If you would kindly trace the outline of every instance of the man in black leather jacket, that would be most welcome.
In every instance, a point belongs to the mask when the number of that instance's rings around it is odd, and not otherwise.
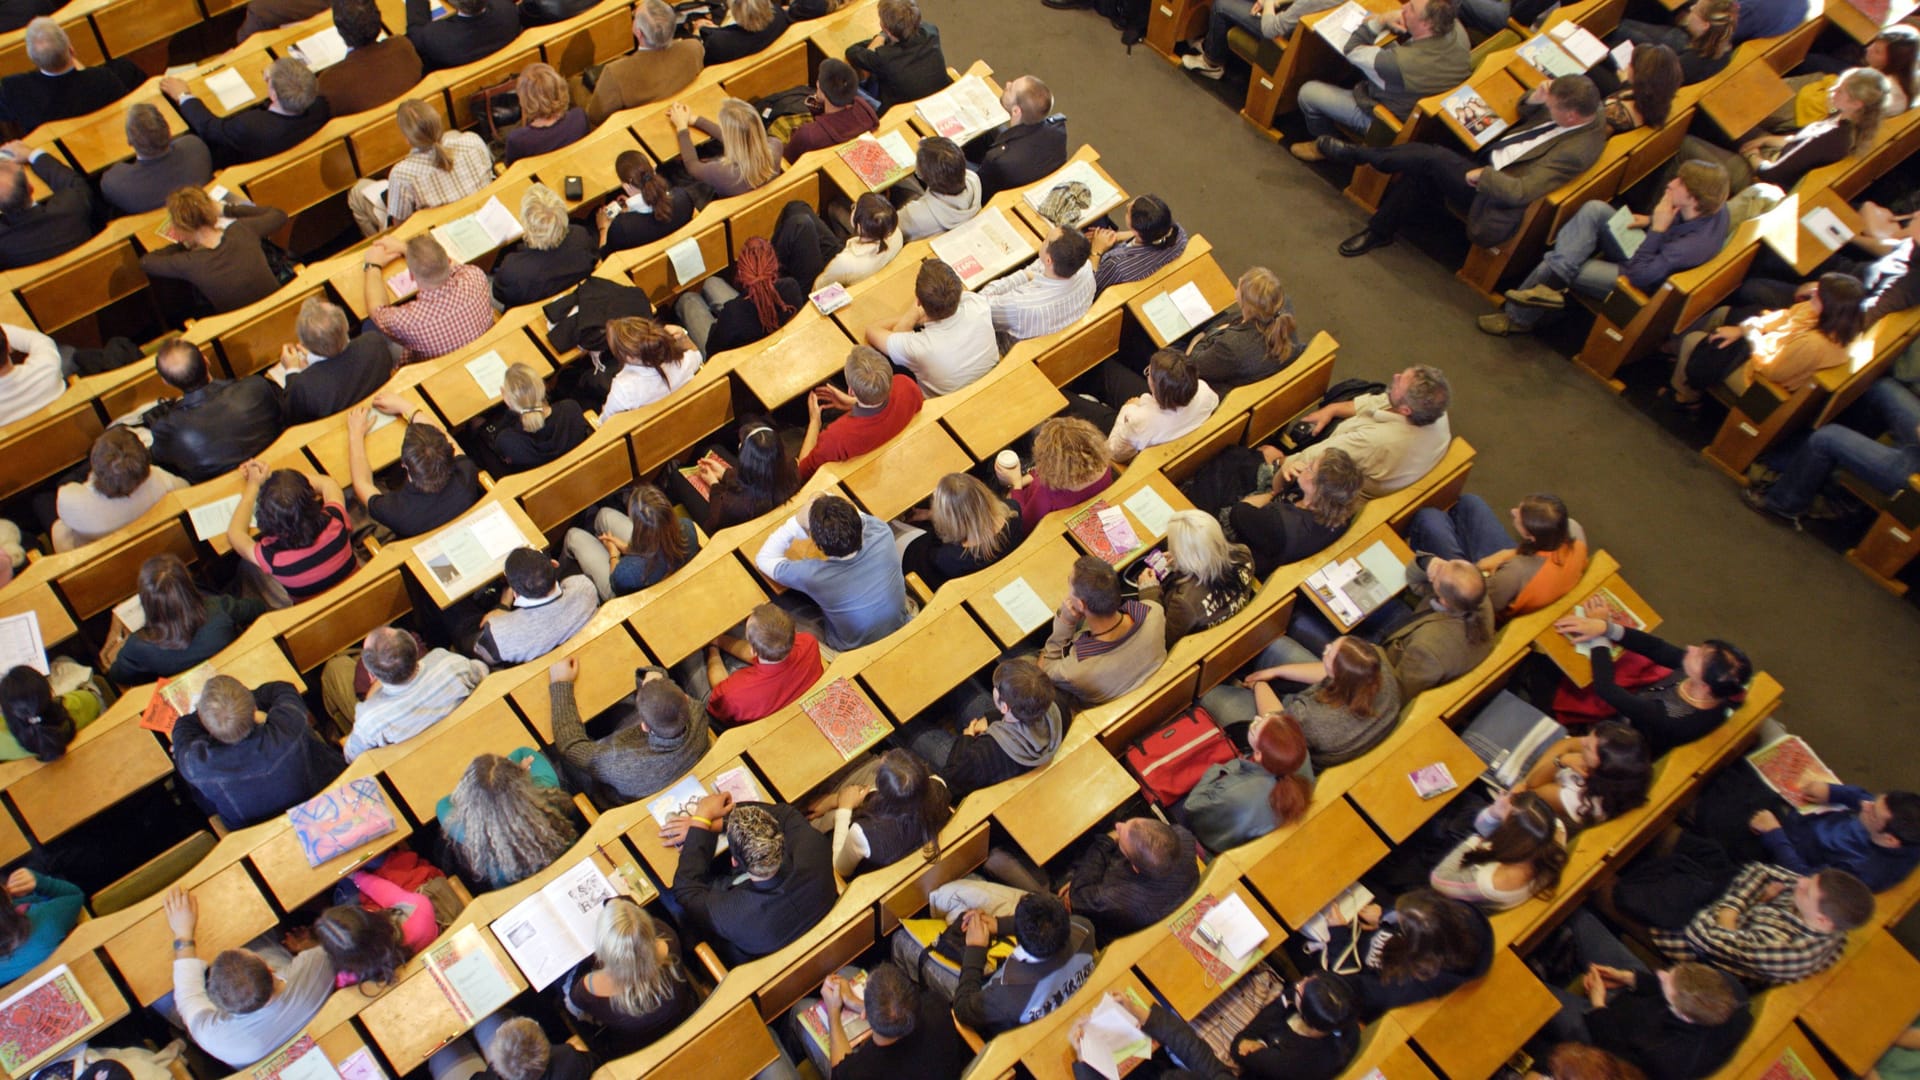
[[[267,449],[283,430],[280,397],[274,385],[261,375],[235,380],[211,380],[204,356],[196,344],[176,337],[161,346],[155,358],[161,379],[184,395],[176,401],[162,401],[146,414],[144,422],[153,437],[151,460],[197,484],[218,477]]]

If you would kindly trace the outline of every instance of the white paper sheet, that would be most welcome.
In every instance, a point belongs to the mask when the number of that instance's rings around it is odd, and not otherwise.
[[[1569,20],[1556,26],[1550,33],[1581,66],[1583,70],[1589,69],[1608,56],[1608,49],[1601,40],[1577,22]]]
[[[1800,217],[1801,225],[1831,252],[1837,250],[1855,235],[1830,208],[1818,205]]]
[[[483,1017],[499,1009],[515,996],[515,987],[499,973],[497,963],[490,952],[483,946],[443,969],[448,982],[475,1017]]]
[[[706,266],[697,237],[689,237],[669,247],[666,253],[672,267],[677,282],[681,284],[689,284],[705,272]]]
[[[50,670],[36,613],[30,611],[25,613],[0,619],[0,673],[18,666],[30,667],[44,675],[50,674]]]
[[[1133,1056],[1129,1051],[1137,1048],[1146,1038],[1130,1012],[1109,993],[1093,1009],[1082,1028],[1079,1046],[1080,1057],[1083,1062],[1109,1080],[1120,1080],[1119,1063]]]
[[[1315,23],[1314,31],[1338,50],[1343,51],[1353,35],[1361,30],[1367,18],[1367,9],[1354,0],[1348,0],[1339,7]]]
[[[1631,41],[1626,41],[1615,47],[1611,53],[1612,61],[1618,71],[1625,71],[1630,65],[1635,47],[1635,43]]]
[[[1174,509],[1152,486],[1148,484],[1123,500],[1123,505],[1141,525],[1157,537],[1165,534]]]
[[[1020,629],[1023,634],[1052,621],[1054,613],[1024,578],[1017,578],[994,593],[995,600]]]
[[[1201,325],[1214,316],[1215,311],[1201,291],[1197,282],[1190,281],[1171,292],[1170,297],[1172,301],[1193,327]]]
[[[1177,340],[1193,328],[1193,324],[1168,292],[1163,291],[1142,302],[1141,314],[1162,341],[1170,343]]]
[[[1645,240],[1645,231],[1633,225],[1633,212],[1629,207],[1621,206],[1608,220],[1607,227],[1630,259]]]
[[[502,397],[504,379],[507,372],[507,364],[497,351],[490,350],[464,363],[465,367],[485,396],[492,401]]]
[[[341,1080],[339,1074],[325,1053],[316,1045],[309,1049],[280,1070],[276,1080]]]
[[[293,47],[299,58],[303,59],[310,69],[317,72],[335,64],[347,56],[347,48],[336,28],[330,26],[321,32],[296,42]]]
[[[1206,936],[1218,943],[1234,961],[1243,958],[1269,938],[1269,930],[1258,921],[1239,894],[1235,893],[1228,896],[1213,908],[1201,919],[1200,928]]]
[[[491,559],[503,559],[512,551],[527,545],[527,540],[504,508],[496,504],[469,520],[468,527]]]
[[[337,1070],[343,1080],[387,1080],[384,1070],[374,1061],[370,1050],[363,1048],[349,1055],[339,1063]]]
[[[371,421],[368,432],[369,436],[398,420],[396,416],[377,410],[371,410]]]
[[[146,621],[143,606],[138,595],[134,595],[113,608],[113,617],[129,632],[136,632],[144,627]]]
[[[525,233],[517,217],[496,197],[491,197],[472,217],[485,231],[496,248],[515,241]]]
[[[203,542],[226,532],[236,511],[241,498],[238,493],[215,501],[190,508],[189,517],[197,538]]]
[[[205,82],[206,87],[226,110],[230,112],[251,104],[255,98],[254,92],[240,72],[232,68],[226,68],[206,77]]]
[[[1396,593],[1405,588],[1407,580],[1406,566],[1385,542],[1377,541],[1357,555],[1358,562],[1370,572],[1381,585]]]

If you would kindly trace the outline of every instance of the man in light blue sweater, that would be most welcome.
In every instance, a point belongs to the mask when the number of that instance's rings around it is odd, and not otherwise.
[[[834,495],[820,495],[801,507],[764,545],[754,559],[757,566],[770,580],[806,594],[823,611],[826,642],[834,649],[844,651],[875,642],[905,625],[915,613],[907,598],[900,558],[890,527],[879,518],[859,512],[848,500]],[[801,538],[811,538],[826,558],[788,558],[788,550]]]
[[[352,725],[343,750],[349,763],[368,750],[405,741],[430,727],[456,709],[488,673],[486,664],[440,648],[421,654],[419,644],[411,633],[381,626],[366,637],[360,659],[375,682],[370,690],[351,710]]]

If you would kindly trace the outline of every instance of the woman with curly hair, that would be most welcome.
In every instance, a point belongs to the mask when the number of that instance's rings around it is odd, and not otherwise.
[[[439,802],[435,812],[447,842],[475,879],[488,890],[504,888],[542,870],[570,849],[580,831],[573,818],[572,804],[560,789],[557,776],[545,757],[526,747],[507,757],[487,753],[474,758],[450,795]]]
[[[1071,417],[1054,417],[1041,424],[1034,438],[1032,468],[1024,473],[995,464],[996,475],[1009,490],[1010,496],[1020,507],[1023,529],[1029,533],[1050,512],[1082,504],[1110,486],[1115,477],[1106,437],[1087,420]]]

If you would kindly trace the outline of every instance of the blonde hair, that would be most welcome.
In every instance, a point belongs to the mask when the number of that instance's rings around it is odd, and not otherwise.
[[[1036,433],[1033,449],[1033,471],[1041,481],[1058,491],[1069,492],[1087,487],[1106,475],[1112,463],[1105,436],[1088,421],[1075,417],[1054,417],[1044,422]]]
[[[1236,296],[1241,305],[1241,320],[1260,331],[1266,356],[1279,362],[1290,359],[1294,351],[1293,337],[1296,330],[1295,317],[1284,309],[1288,298],[1277,275],[1268,268],[1255,266],[1242,273],[1236,285]]]
[[[756,32],[766,29],[773,21],[775,10],[772,0],[731,0],[729,8],[736,24],[747,31]]]
[[[868,407],[883,405],[889,400],[893,377],[893,369],[887,357],[869,346],[859,345],[851,350],[842,370],[850,392],[861,406]]]
[[[1861,106],[1858,116],[1849,120],[1852,136],[1848,154],[1853,154],[1875,141],[1886,104],[1892,93],[1892,83],[1883,73],[1871,68],[1862,67],[1851,69],[1840,76],[1837,86]]]
[[[444,121],[437,111],[421,99],[409,98],[401,102],[396,111],[397,124],[407,142],[415,151],[430,151],[430,161],[434,169],[450,173],[452,162],[442,144],[445,133]]]
[[[517,361],[508,367],[502,385],[502,399],[518,416],[521,427],[525,432],[532,433],[542,430],[549,411],[544,382],[530,366]]]
[[[605,902],[600,911],[595,942],[595,956],[601,970],[616,987],[609,1001],[615,1011],[634,1016],[643,1016],[661,1007],[677,993],[676,984],[686,981],[677,958],[670,956],[664,963],[659,959],[654,919],[630,898],[616,897]]]
[[[931,516],[935,533],[943,542],[957,544],[978,559],[991,559],[1000,554],[1005,526],[1013,514],[1012,509],[980,480],[966,473],[953,473],[940,478],[931,500]]]
[[[184,231],[191,233],[216,225],[221,216],[220,206],[199,187],[182,187],[172,192],[167,199],[167,210],[175,226]]]
[[[558,248],[567,236],[571,223],[566,207],[558,194],[545,184],[537,183],[530,186],[523,196],[520,206],[520,215],[528,247],[534,250],[550,250]]]
[[[545,63],[534,63],[521,73],[516,83],[516,93],[521,105],[524,122],[562,117],[571,106],[568,84],[555,68]]]
[[[1232,547],[1227,541],[1219,521],[1214,516],[1198,510],[1182,510],[1170,516],[1167,531],[1168,552],[1175,568],[1203,584],[1218,582],[1226,578],[1232,570]]]
[[[425,232],[408,240],[405,249],[405,262],[417,285],[424,287],[436,286],[445,282],[452,272],[453,264],[445,249],[438,240]]]
[[[718,116],[724,160],[733,165],[750,186],[758,187],[770,181],[779,172],[779,163],[768,145],[768,135],[757,111],[746,102],[735,98],[728,98],[720,106]]]

